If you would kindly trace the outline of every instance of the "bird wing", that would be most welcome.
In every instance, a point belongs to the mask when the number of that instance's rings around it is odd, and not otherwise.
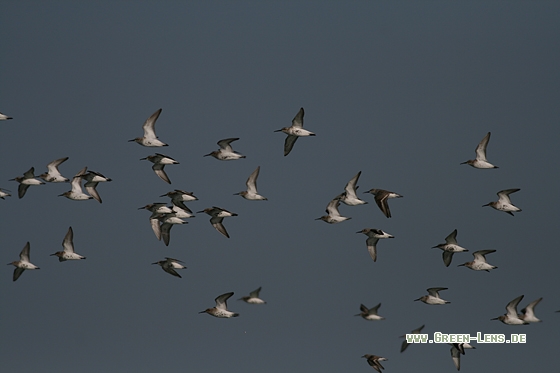
[[[166,165],[162,164],[154,163],[154,164],[152,167],[152,168],[158,177],[162,178],[161,179],[169,184],[171,184],[171,182],[169,178],[164,170],[164,166]]]
[[[149,117],[145,122],[142,127],[144,131],[144,137],[147,138],[152,139],[156,139],[157,137],[155,131],[155,123],[161,113],[162,109],[161,108],[158,110]]]
[[[229,238],[229,235],[222,223],[222,222],[224,218],[222,217],[212,217],[210,220],[211,223],[214,228],[219,232],[228,238]]]
[[[366,241],[367,248],[370,255],[374,262],[376,262],[377,253],[376,252],[376,245],[379,240],[378,238],[372,237],[368,237]]]
[[[361,170],[348,182],[345,188],[346,193],[347,197],[356,198],[357,198],[356,191],[357,187],[356,186],[358,180],[361,174]]]
[[[257,194],[257,186],[256,181],[260,171],[260,166],[258,166],[249,177],[246,183],[247,189],[249,193]]]
[[[225,151],[229,152],[233,152],[233,150],[230,144],[235,141],[239,140],[239,138],[226,138],[228,139],[219,140],[217,144]]]
[[[284,149],[284,156],[287,156],[291,151],[295,143],[298,138],[298,136],[290,135],[288,135],[285,140]]]
[[[216,298],[215,299],[216,304],[216,308],[224,310],[227,310],[227,299],[229,299],[234,293],[235,292],[230,292],[221,295]]]
[[[74,253],[73,238],[73,232],[72,227],[69,227],[69,229],[63,240],[62,244],[65,253]]]
[[[445,239],[446,243],[449,244],[453,244],[457,245],[456,237],[457,235],[457,229],[456,229],[448,235]]]
[[[487,134],[481,141],[478,145],[475,151],[476,153],[476,159],[480,161],[487,161],[486,156],[486,150],[490,137],[491,133],[489,131]]]
[[[302,108],[301,107],[299,111],[293,119],[292,122],[292,127],[302,128],[303,127],[303,123],[304,109]]]
[[[520,301],[523,299],[524,295],[521,295],[508,303],[506,307],[507,315],[510,317],[516,318],[518,317],[517,312],[517,307]]]

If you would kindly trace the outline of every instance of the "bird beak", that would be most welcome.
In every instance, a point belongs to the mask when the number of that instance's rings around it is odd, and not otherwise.
[[[283,129],[279,129],[279,130],[272,131],[275,132],[281,132],[282,130]]]
[[[132,142],[136,140],[134,139],[130,139],[132,140],[128,140],[128,142]]]
[[[213,154],[211,153],[207,154],[202,157],[210,156]]]
[[[469,162],[467,161],[465,162],[459,163],[462,164],[467,164]]]
[[[495,318],[489,319],[492,320],[499,320],[499,317]]]
[[[422,299],[420,298],[416,299],[413,301],[420,301]]]

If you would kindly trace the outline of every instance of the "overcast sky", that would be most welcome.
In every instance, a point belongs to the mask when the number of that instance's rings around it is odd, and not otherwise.
[[[560,3],[549,1],[462,1],[260,2],[4,1],[0,3],[0,112],[15,118],[1,123],[0,186],[13,194],[0,202],[1,265],[15,260],[28,240],[31,245],[31,261],[42,269],[24,272],[17,282],[12,282],[13,267],[5,265],[0,275],[2,367],[7,371],[106,372],[188,371],[193,372],[372,372],[362,354],[386,356],[386,372],[455,372],[447,344],[413,345],[400,354],[401,335],[425,324],[425,333],[526,333],[527,344],[477,344],[462,357],[461,372],[548,371],[558,363],[549,345],[557,346],[560,327],[559,254],[555,238],[559,223],[560,57]],[[187,205],[195,212],[215,205],[239,214],[224,220],[230,239],[215,231],[204,212],[172,229],[168,248],[154,236],[144,204],[170,201],[159,196],[176,188],[193,192],[200,199]],[[46,171],[47,162],[69,156],[59,169],[69,179],[85,166],[114,180],[97,186],[104,203],[93,200],[76,202],[57,196],[71,188],[67,183],[31,186],[22,200],[17,198],[17,182],[11,180],[34,166],[36,175]],[[316,219],[359,170],[359,195],[370,203],[360,206],[340,206],[340,213],[353,219],[332,226]],[[490,319],[505,313],[506,303],[523,294],[519,309],[543,296],[535,312],[543,323],[512,327]],[[318,135],[299,139],[288,156],[283,156],[285,134],[272,132],[288,125],[301,107],[305,108],[304,127]],[[159,108],[163,109],[156,126],[158,137],[170,147],[148,149],[128,140],[141,136],[143,122]],[[474,158],[474,149],[487,132],[492,132],[487,159],[500,168],[482,171],[459,163]],[[217,140],[239,136],[233,147],[247,158],[225,163],[204,155],[218,148]],[[241,317],[221,320],[199,312],[212,306],[218,294],[236,292],[227,305]],[[523,211],[511,216],[481,205],[497,200],[498,190],[520,188],[511,201]],[[366,191],[372,188],[389,189],[405,197],[389,201],[393,218],[386,219]],[[73,227],[75,250],[88,260],[60,262],[51,254],[58,251],[69,226]],[[367,251],[362,228],[380,228],[396,237],[378,242],[378,259],[374,264]],[[438,245],[456,228],[457,241],[470,252],[455,254],[451,265],[445,268]],[[171,186],[157,177],[144,157],[163,152],[181,164],[166,166]],[[472,251],[495,249],[486,259],[499,268],[487,273],[456,266],[472,259]],[[248,201],[233,194],[243,190],[248,176],[259,165],[258,189],[269,201]],[[177,279],[151,263],[167,257],[182,259],[187,267]],[[452,303],[437,307],[414,301],[432,287],[448,287],[440,296]],[[370,308],[382,302],[379,313],[387,319],[373,322],[354,316],[362,303]],[[250,305],[237,300],[260,286],[265,305]]]

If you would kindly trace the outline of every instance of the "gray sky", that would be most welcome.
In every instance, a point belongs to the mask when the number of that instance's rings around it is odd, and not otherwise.
[[[0,111],[15,118],[0,123],[2,133],[0,185],[14,195],[0,202],[3,218],[0,230],[3,263],[14,261],[27,241],[31,243],[31,260],[42,269],[26,272],[13,284],[13,267],[4,266],[0,288],[2,303],[0,358],[5,371],[110,372],[145,372],[183,370],[198,372],[371,371],[362,354],[384,355],[386,371],[455,372],[447,345],[415,345],[400,354],[401,335],[425,323],[425,333],[527,333],[526,345],[479,344],[462,358],[462,372],[547,371],[558,362],[546,344],[558,345],[554,331],[559,330],[558,263],[560,259],[554,238],[559,219],[559,74],[560,5],[556,2],[498,1],[441,2],[384,1],[354,2],[48,2],[13,1],[0,3],[0,85]],[[199,200],[188,205],[195,211],[217,205],[240,215],[223,221],[232,238],[220,236],[204,213],[173,229],[169,247],[156,240],[148,222],[149,213],[137,207],[165,199],[158,196],[176,188],[195,192]],[[52,159],[70,157],[59,169],[68,178],[85,166],[114,179],[97,187],[104,202],[77,202],[56,196],[70,189],[69,183],[30,187],[24,199],[17,199],[17,182],[7,181],[34,167],[39,175]],[[385,219],[369,195],[360,193],[370,204],[339,209],[352,220],[331,226],[316,219],[356,172],[362,171],[359,193],[376,187],[401,193],[405,198],[390,201],[393,218]],[[489,320],[504,313],[507,302],[524,293],[519,309],[544,296],[536,311],[542,323],[516,327]],[[305,108],[305,127],[318,136],[299,139],[289,156],[283,157],[284,134],[272,132],[289,124],[301,106]],[[142,134],[141,124],[158,108],[164,108],[155,129],[168,148],[148,148],[126,141]],[[458,228],[458,242],[471,252],[456,254],[450,267],[443,266],[440,249],[430,249]],[[488,159],[500,169],[478,170],[459,163],[473,158],[476,145],[491,130]],[[248,158],[224,163],[203,155],[217,149],[218,139],[240,137],[233,146]],[[481,205],[497,199],[497,191],[521,187],[511,200],[523,210],[514,217]],[[213,306],[215,296],[234,290],[228,307],[242,315],[234,319],[218,319],[197,312]],[[75,249],[88,260],[60,263],[48,255],[58,251],[69,226],[73,226]],[[383,229],[396,237],[379,243],[376,264],[367,253],[364,235],[354,233],[366,227]],[[165,167],[173,185],[162,182],[142,158],[160,151],[181,163]],[[261,165],[258,188],[270,200],[256,203],[232,194],[244,189],[247,176]],[[473,250],[496,249],[487,259],[499,268],[487,274],[456,266],[472,259]],[[183,260],[188,268],[177,279],[150,264],[167,256]],[[452,303],[436,307],[413,301],[431,287],[449,287],[440,295]],[[355,316],[361,303],[371,308],[380,302],[383,321],[369,322]],[[267,305],[255,306],[235,300],[260,286]]]

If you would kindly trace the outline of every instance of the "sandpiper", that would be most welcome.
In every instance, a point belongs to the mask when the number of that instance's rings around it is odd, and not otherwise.
[[[289,127],[285,127],[273,132],[283,132],[288,135],[285,140],[284,149],[284,156],[287,156],[291,151],[298,137],[307,136],[315,136],[315,133],[311,132],[307,130],[303,129],[303,123],[304,109],[300,108],[299,112],[295,116],[292,121],[292,125]]]
[[[84,185],[87,192],[95,199],[100,203],[102,203],[102,200],[96,189],[99,182],[109,182],[113,179],[106,177],[100,173],[94,171],[90,171],[82,177],[87,181]]]
[[[371,189],[364,193],[370,193],[374,195],[374,199],[380,209],[387,218],[391,218],[391,214],[387,200],[390,198],[402,198],[403,196],[398,194],[394,192],[389,191],[380,189]]]
[[[378,314],[378,310],[381,305],[381,303],[379,303],[379,304],[372,308],[368,309],[365,305],[361,304],[360,307],[361,313],[354,315],[356,316],[360,316],[366,320],[384,320],[385,318],[379,315]]]
[[[137,209],[145,209],[152,212],[152,213],[161,214],[169,214],[173,212],[172,209],[167,206],[166,203],[151,203]]]
[[[481,141],[478,145],[475,151],[476,153],[476,158],[473,160],[469,160],[464,162],[460,164],[467,164],[475,168],[484,169],[499,168],[488,162],[486,158],[486,150],[490,137],[491,133],[489,131],[487,134]]]
[[[492,320],[500,320],[502,323],[510,325],[517,325],[528,324],[529,322],[522,319],[518,316],[517,310],[517,306],[524,296],[525,295],[521,295],[508,303],[506,308],[507,313],[498,317],[491,319]]]
[[[487,204],[483,205],[483,207],[490,206],[495,209],[501,211],[505,212],[513,216],[513,212],[518,212],[522,210],[512,204],[508,194],[514,193],[520,190],[518,187],[514,189],[508,189],[500,191],[497,193],[499,200],[495,202],[491,202]]]
[[[0,197],[1,199],[5,199],[5,197],[10,196],[11,196],[10,191],[5,189],[0,188]]]
[[[23,198],[27,190],[30,185],[40,185],[45,183],[35,178],[34,173],[34,167],[32,167],[26,172],[25,172],[23,177],[17,177],[13,179],[10,179],[10,181],[16,181],[19,183],[18,190],[18,197],[19,199]]]
[[[61,175],[58,169],[59,165],[69,159],[69,157],[64,157],[50,162],[47,166],[48,172],[42,174],[37,176],[47,182],[59,183],[60,182],[68,182],[69,179]]]
[[[180,163],[173,159],[172,158],[162,154],[156,153],[155,155],[151,155],[139,160],[148,160],[153,163],[152,168],[157,175],[164,181],[170,184],[172,183],[164,170],[165,165],[172,164],[178,164]]]
[[[457,228],[453,232],[448,235],[445,239],[446,242],[435,246],[432,248],[438,248],[444,251],[442,255],[444,264],[447,266],[449,266],[452,260],[453,254],[457,252],[467,252],[468,250],[458,245],[456,240],[457,232]]]
[[[467,349],[473,349],[477,348],[473,346],[468,343],[451,343],[453,344],[449,344],[452,346],[450,350],[453,362],[454,362],[455,366],[458,371],[460,370],[460,356],[461,354],[465,354],[464,350]]]
[[[404,352],[407,348],[409,344],[406,339],[406,335],[403,335],[399,337],[401,338],[405,338],[405,339],[402,343],[400,353]],[[407,334],[420,334],[425,325],[422,325],[422,326],[416,329]]]
[[[26,269],[28,270],[41,269],[30,262],[30,244],[31,243],[27,242],[20,254],[20,260],[9,263],[7,264],[16,266],[13,273],[13,281],[16,281]]]
[[[260,170],[260,165],[250,175],[246,182],[247,190],[239,192],[234,195],[239,195],[248,200],[267,200],[267,198],[262,196],[258,194],[256,181]]]
[[[526,322],[531,323],[541,322],[541,320],[536,317],[534,311],[534,309],[537,305],[543,298],[542,297],[532,302],[523,309],[522,308],[521,314],[518,314],[518,317]]]
[[[162,109],[160,108],[146,120],[142,127],[144,131],[144,136],[129,140],[129,142],[136,142],[143,146],[150,147],[159,147],[168,146],[168,144],[164,143],[157,138],[155,131],[155,123],[161,113]]]
[[[345,191],[342,196],[340,200],[343,203],[350,206],[354,206],[363,204],[367,204],[367,202],[362,200],[357,197],[356,192],[358,188],[356,184],[361,174],[361,170],[349,181],[345,187]]]
[[[217,145],[218,144],[221,148],[203,156],[212,156],[217,159],[223,161],[240,159],[241,158],[246,158],[245,156],[233,150],[230,144],[235,141],[239,140],[239,138],[228,138],[218,141]]]
[[[355,233],[362,233],[368,236],[366,243],[368,251],[370,255],[375,263],[377,257],[376,246],[377,242],[381,239],[389,238],[393,238],[395,237],[379,229],[371,228],[366,228]]]
[[[479,271],[483,270],[488,272],[492,269],[499,268],[495,266],[490,264],[486,260],[485,255],[495,252],[497,250],[481,250],[473,253],[474,259],[473,261],[467,262],[463,264],[457,266],[464,266],[473,270]]]
[[[439,295],[439,291],[446,290],[449,288],[440,287],[436,287],[434,288],[428,288],[427,291],[430,295],[425,295],[417,299],[414,300],[417,301],[421,301],[427,304],[432,305],[441,305],[450,303],[451,302],[441,299]]]
[[[0,113],[0,120],[8,120],[13,119],[13,118],[6,115],[2,113]]]
[[[340,215],[338,208],[340,204],[340,200],[341,194],[329,202],[326,208],[326,213],[328,214],[315,219],[316,220],[321,220],[326,222],[330,224],[334,224],[339,223],[346,220],[351,219],[350,217],[345,217]]]
[[[366,358],[369,365],[371,366],[377,371],[381,373],[381,370],[385,368],[381,365],[380,361],[385,361],[389,360],[385,358],[380,356],[368,354],[366,354],[362,356],[362,358]]]
[[[71,190],[59,195],[60,196],[64,196],[69,199],[79,201],[93,199],[93,197],[84,193],[81,186],[81,181],[86,171],[87,167],[85,167],[76,174],[73,178],[71,184]]]
[[[168,214],[159,214],[158,219],[161,223],[160,228],[161,236],[163,239],[165,245],[168,246],[170,241],[170,231],[173,225],[180,224],[188,224],[188,222],[184,221],[180,218],[174,213]],[[151,229],[155,229],[153,225]],[[156,232],[156,238],[158,235]]]
[[[174,202],[172,208],[172,213],[178,218],[191,218],[196,216],[194,215],[193,215],[191,210],[187,208],[186,207],[183,203],[179,203],[185,207],[186,208],[183,208],[178,205]]]
[[[171,191],[165,194],[160,196],[160,197],[167,196],[171,199],[173,204],[181,208],[190,212],[191,212],[189,208],[188,209],[184,203],[184,202],[188,202],[198,200],[198,199],[194,194],[193,192],[188,192],[181,190],[176,189],[173,191]]]
[[[68,260],[76,260],[85,259],[87,258],[78,254],[74,252],[73,237],[73,231],[71,226],[69,229],[63,240],[62,244],[63,248],[63,251],[58,251],[50,256],[57,256],[61,262]]]
[[[161,266],[164,271],[172,275],[177,277],[182,278],[175,270],[176,269],[184,269],[188,268],[180,263],[184,263],[183,262],[177,259],[167,257],[163,260],[157,262],[151,263],[153,264],[157,264]]]
[[[240,314],[227,310],[227,301],[235,292],[230,292],[221,295],[215,298],[216,306],[212,308],[209,308],[198,313],[207,313],[215,317],[222,318],[227,318],[236,317]]]
[[[258,297],[262,287],[259,287],[259,288],[251,292],[250,292],[249,296],[244,296],[237,300],[242,300],[250,304],[266,304],[266,302]]]
[[[221,208],[213,206],[212,208],[207,208],[203,210],[198,212],[199,213],[203,212],[211,216],[210,222],[215,229],[222,234],[228,238],[230,237],[228,233],[222,223],[222,222],[225,217],[238,216],[238,213],[233,213]]]

